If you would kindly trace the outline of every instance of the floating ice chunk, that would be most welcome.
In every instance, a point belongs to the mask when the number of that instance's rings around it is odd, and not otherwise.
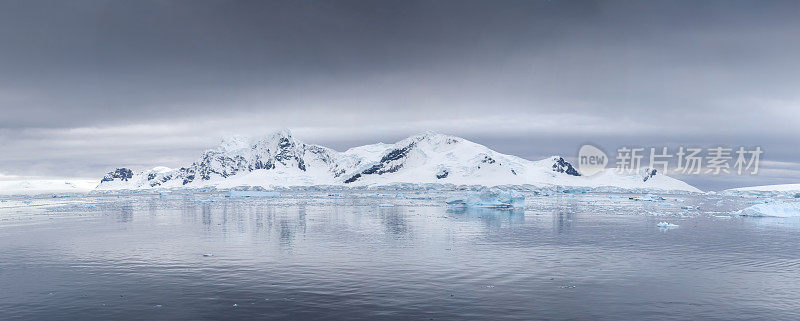
[[[659,222],[657,225],[658,228],[663,229],[670,229],[679,227],[679,225],[673,224],[666,222]]]
[[[377,206],[382,207],[393,207],[396,205],[392,204],[386,203],[382,203]]]
[[[780,201],[771,203],[757,204],[749,207],[735,213],[742,216],[771,217],[791,217],[800,216],[800,202],[786,202]]]
[[[447,200],[447,205],[453,207],[471,207],[494,208],[507,208],[524,207],[524,196],[519,192],[512,190],[495,189],[489,189],[477,192],[476,191],[468,192],[465,196],[454,197]]]
[[[225,197],[279,197],[281,193],[273,191],[240,191],[232,190],[227,193]]]

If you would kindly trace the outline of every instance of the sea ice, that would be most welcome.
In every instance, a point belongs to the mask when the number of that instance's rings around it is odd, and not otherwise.
[[[232,190],[227,193],[225,197],[279,197],[281,193],[273,191],[240,191]]]

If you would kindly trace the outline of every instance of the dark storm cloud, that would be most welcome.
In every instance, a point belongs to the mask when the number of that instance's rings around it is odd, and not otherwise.
[[[427,128],[464,136],[504,152],[535,158],[555,154],[570,155],[589,138],[612,149],[628,144],[702,144],[761,145],[773,151],[774,161],[792,162],[800,157],[785,141],[797,134],[800,73],[800,19],[800,3],[772,1],[653,1],[85,1],[0,1],[0,142],[4,151],[0,172],[23,172],[30,174],[94,176],[117,164],[145,167],[166,163],[171,166],[192,160],[190,153],[213,144],[217,136],[235,133],[255,135],[283,126],[295,128],[310,141],[345,149],[350,144],[392,140]]]

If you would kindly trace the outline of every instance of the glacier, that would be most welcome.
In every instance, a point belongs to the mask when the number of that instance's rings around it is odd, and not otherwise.
[[[776,202],[770,202],[753,205],[735,213],[742,216],[769,217],[795,217],[800,216],[800,202],[774,201]]]
[[[722,195],[752,197],[781,197],[800,198],[800,184],[780,184],[778,185],[769,185],[745,187],[740,188],[728,189],[721,192]]]
[[[163,167],[137,172],[127,168],[118,168],[103,177],[96,189],[101,191],[110,190],[164,189],[177,188],[187,189],[200,188],[233,189],[245,186],[271,189],[317,186],[329,188],[370,188],[380,186],[482,186],[486,187],[511,186],[562,187],[580,189],[610,189],[671,191],[696,193],[700,190],[684,182],[649,169],[623,174],[611,169],[592,176],[582,176],[564,157],[554,156],[536,161],[532,161],[494,151],[484,146],[459,137],[431,132],[419,133],[393,144],[379,143],[352,148],[342,152],[318,145],[307,144],[295,138],[290,130],[281,130],[264,137],[252,139],[238,136],[223,139],[220,145],[204,152],[198,160],[186,166],[174,169]]]

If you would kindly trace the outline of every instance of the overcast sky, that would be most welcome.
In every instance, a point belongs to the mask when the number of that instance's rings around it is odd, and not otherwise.
[[[762,147],[762,172],[756,176],[679,176],[704,190],[763,184],[800,183],[800,3],[772,1],[208,1],[5,1],[0,1],[0,175],[96,178],[121,165],[139,170],[161,165],[173,167],[188,164],[227,134],[263,135],[280,128],[291,128],[299,139],[341,150],[365,143],[392,142],[427,129],[465,137],[501,152],[536,159],[557,154],[574,158],[581,144],[592,143],[614,156],[620,146]]]

